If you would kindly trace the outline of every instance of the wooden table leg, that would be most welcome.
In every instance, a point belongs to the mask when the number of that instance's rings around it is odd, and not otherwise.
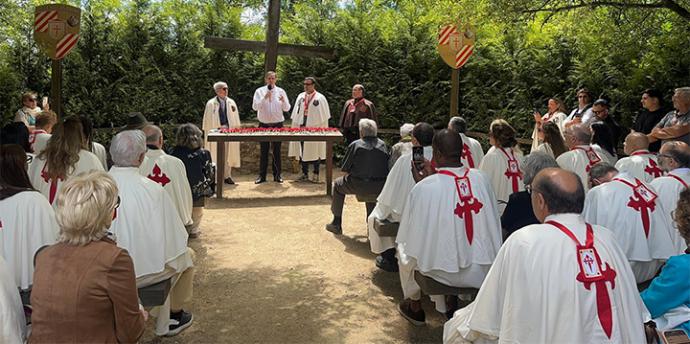
[[[219,200],[223,198],[223,194],[225,162],[226,159],[225,154],[226,154],[225,149],[225,142],[221,141],[216,142],[217,146],[217,159],[216,161],[217,171],[216,170],[217,175],[216,196]]]
[[[326,192],[328,196],[332,196],[332,191],[333,169],[333,141],[327,141],[326,160]]]

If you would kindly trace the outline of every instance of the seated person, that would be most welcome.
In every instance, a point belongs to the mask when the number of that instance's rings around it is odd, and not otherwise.
[[[510,195],[506,208],[501,217],[501,225],[504,231],[504,237],[506,238],[511,234],[517,230],[528,225],[539,223],[534,214],[532,208],[529,187],[533,179],[539,172],[545,168],[558,167],[556,161],[552,156],[545,152],[535,151],[526,157],[523,164],[525,191],[521,191]]]
[[[503,119],[492,120],[489,131],[489,138],[492,146],[487,152],[478,168],[484,172],[491,184],[498,202],[501,202],[498,206],[499,214],[502,214],[504,210],[510,195],[517,192],[524,190],[522,167],[524,157],[518,146],[515,129]]]
[[[448,129],[453,130],[459,133],[463,142],[463,151],[462,162],[464,166],[471,168],[478,168],[483,160],[484,154],[481,144],[475,139],[465,135],[467,127],[466,120],[462,117],[456,116],[451,118],[448,124]]]
[[[192,226],[192,194],[190,185],[186,177],[186,169],[184,163],[176,157],[166,154],[162,149],[164,140],[162,132],[159,127],[152,125],[147,125],[143,130],[146,137],[147,150],[145,159],[139,168],[141,174],[151,180],[162,186],[167,192],[176,208],[181,220],[185,226]]]
[[[345,176],[335,179],[333,187],[333,198],[331,208],[334,217],[331,223],[326,225],[326,230],[338,235],[342,234],[342,212],[346,194],[373,195],[379,195],[384,185],[388,171],[389,150],[384,141],[377,137],[377,124],[371,119],[360,119],[359,124],[360,139],[351,143],[348,147],[343,160],[342,171],[346,172]],[[368,217],[375,205],[374,203],[366,203]]]
[[[36,118],[35,129],[31,133],[29,139],[30,144],[32,149],[35,154],[38,154],[44,150],[51,136],[52,131],[54,126],[57,122],[57,117],[55,113],[49,110],[41,112]]]
[[[456,131],[443,129],[433,137],[433,160],[437,169],[435,174],[428,159],[422,171],[418,171],[416,166],[412,164],[413,174],[418,182],[410,192],[408,202],[405,207],[396,240],[399,259],[399,270],[404,299],[399,306],[400,314],[414,324],[422,326],[425,322],[425,314],[421,307],[421,289],[414,278],[415,269],[426,276],[446,285],[467,288],[479,288],[483,281],[501,245],[501,231],[495,196],[488,180],[480,171],[462,166],[461,160],[463,141]],[[436,308],[439,312],[452,314],[454,309],[446,307],[446,300],[444,295],[432,295],[432,300],[436,302]],[[452,302],[452,308],[458,302]]]
[[[685,253],[670,257],[657,277],[653,279],[648,288],[641,293],[641,297],[654,320],[658,330],[665,330],[673,328],[680,328],[690,335],[690,250],[686,249]],[[678,231],[686,243],[690,242],[690,190],[684,189],[680,195],[674,215],[675,220]]]
[[[376,221],[400,222],[409,193],[416,183],[410,170],[412,159],[412,151],[400,157],[391,170],[379,195],[375,208],[368,217],[368,233],[371,251],[379,255],[376,259],[376,266],[388,272],[398,272],[398,267],[395,246],[395,237],[385,237],[379,236],[374,227]],[[411,134],[413,146],[423,147],[425,159],[432,160],[432,142],[434,135],[434,129],[430,124],[422,122],[414,126]]]
[[[646,343],[644,323],[649,316],[637,290],[634,276],[624,253],[618,245],[612,232],[604,227],[586,224],[580,214],[584,205],[585,193],[579,176],[563,169],[549,168],[538,173],[531,185],[531,198],[535,215],[542,224],[530,225],[513,233],[502,246],[475,301],[466,307],[457,311],[452,319],[444,324],[444,343],[488,342],[517,343]]]
[[[0,255],[0,343],[23,343],[26,336],[26,321],[23,307],[17,288],[13,281],[13,275],[2,257]]]
[[[662,176],[663,172],[660,167],[657,160],[656,155],[648,150],[649,146],[649,142],[647,136],[638,132],[633,132],[626,136],[624,143],[624,153],[630,156],[618,160],[615,164],[616,169],[621,172],[625,172],[632,177],[639,179],[648,183],[658,177]]]
[[[658,192],[659,201],[663,206],[666,211],[667,218],[673,225],[674,221],[672,214],[676,207],[681,192],[690,186],[690,146],[684,142],[678,141],[670,141],[665,143],[661,146],[660,153],[658,157],[659,164],[666,175],[655,179],[650,184]],[[686,245],[684,238],[681,237],[678,231],[673,231],[673,240],[677,250],[676,254],[680,254],[685,251]]]
[[[623,250],[630,264],[637,283],[642,283],[653,278],[667,259],[677,253],[672,238],[673,227],[667,217],[667,212],[659,200],[656,191],[648,184],[625,173],[618,173],[614,170],[609,174],[614,176],[609,182],[605,182],[591,189],[588,193],[584,204],[583,217],[589,223],[598,225],[608,228],[613,232],[618,244]]]
[[[411,153],[413,144],[412,143],[412,138],[411,134],[415,124],[408,123],[404,123],[400,128],[400,141],[392,146],[388,165],[390,170],[395,163],[401,156],[406,154]]]
[[[590,170],[588,174],[588,185],[590,189],[602,184],[610,182],[619,173],[617,169],[612,165],[606,162],[601,162],[594,165]]]
[[[181,308],[192,299],[192,283],[194,271],[192,262],[193,252],[187,246],[187,232],[167,192],[158,184],[139,174],[139,167],[145,159],[146,149],[146,138],[141,130],[126,130],[117,134],[111,142],[110,151],[114,165],[109,172],[118,185],[121,202],[117,216],[111,227],[111,231],[116,237],[119,246],[126,249],[132,257],[136,276],[136,283],[138,288],[152,285],[170,279],[172,283],[170,293],[165,303],[160,309],[157,321],[156,334],[160,336],[175,335],[192,325],[192,315]]]
[[[114,180],[103,171],[85,173],[74,176],[64,184],[62,192],[58,196],[56,214],[60,229],[59,243],[42,249],[35,255],[36,269],[31,297],[32,312],[32,329],[28,343],[88,343],[134,343],[143,335],[147,315],[138,302],[133,262],[127,251],[117,246],[116,242],[108,237],[108,230],[119,206],[118,190]]]
[[[58,236],[58,228],[53,209],[46,198],[33,188],[26,171],[27,162],[25,153],[19,145],[1,145],[0,150],[0,255],[6,262],[14,285],[24,291],[29,290],[32,284],[34,270],[33,259],[37,250],[43,246],[55,243]]]
[[[580,178],[586,193],[589,189],[588,180],[589,176],[588,174],[591,168],[598,163],[605,161],[603,157],[604,155],[599,147],[592,145],[592,131],[588,125],[578,124],[566,128],[563,134],[567,145],[570,150],[562,154],[556,158],[557,162],[561,168],[576,173]]]

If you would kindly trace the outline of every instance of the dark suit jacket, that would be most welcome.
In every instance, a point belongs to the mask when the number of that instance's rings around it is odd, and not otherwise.
[[[508,236],[517,230],[525,226],[532,224],[538,224],[539,222],[536,218],[533,212],[530,195],[527,191],[521,191],[510,195],[507,205],[501,218],[501,222],[502,228],[506,231]]]
[[[139,308],[133,263],[126,250],[117,247],[114,241],[106,238],[81,246],[77,246],[59,243],[46,248],[37,254],[31,302],[33,308],[32,321],[32,332],[28,343],[136,343],[143,333],[145,324]]]

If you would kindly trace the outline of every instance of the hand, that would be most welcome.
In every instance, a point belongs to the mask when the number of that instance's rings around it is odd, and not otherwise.
[[[279,96],[279,101],[282,102],[284,101],[284,96],[282,95]]]
[[[541,123],[542,121],[542,115],[537,111],[536,110],[533,114],[534,118],[537,123]]]
[[[435,173],[432,167],[431,166],[431,162],[425,158],[421,170],[417,168],[417,166],[414,160],[411,163],[411,171],[413,175],[413,179],[414,179],[416,183],[420,181],[428,176],[433,174]]]
[[[264,98],[266,99],[270,99],[272,96],[272,91],[268,91],[265,96]]]
[[[149,313],[145,310],[141,304],[139,306],[140,312],[144,318],[145,322],[148,321],[149,315]]]
[[[582,117],[577,116],[579,117],[574,117],[571,122],[571,123],[576,124],[581,124],[582,122]]]

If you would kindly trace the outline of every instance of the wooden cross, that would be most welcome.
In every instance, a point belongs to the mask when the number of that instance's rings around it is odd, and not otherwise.
[[[278,55],[285,55],[309,57],[319,57],[327,59],[332,59],[336,56],[334,50],[329,48],[316,46],[307,46],[279,43],[280,0],[269,0],[267,33],[265,42],[257,41],[252,41],[215,37],[205,37],[205,47],[211,49],[262,52],[265,52],[265,71],[275,71],[277,64],[277,59]]]

